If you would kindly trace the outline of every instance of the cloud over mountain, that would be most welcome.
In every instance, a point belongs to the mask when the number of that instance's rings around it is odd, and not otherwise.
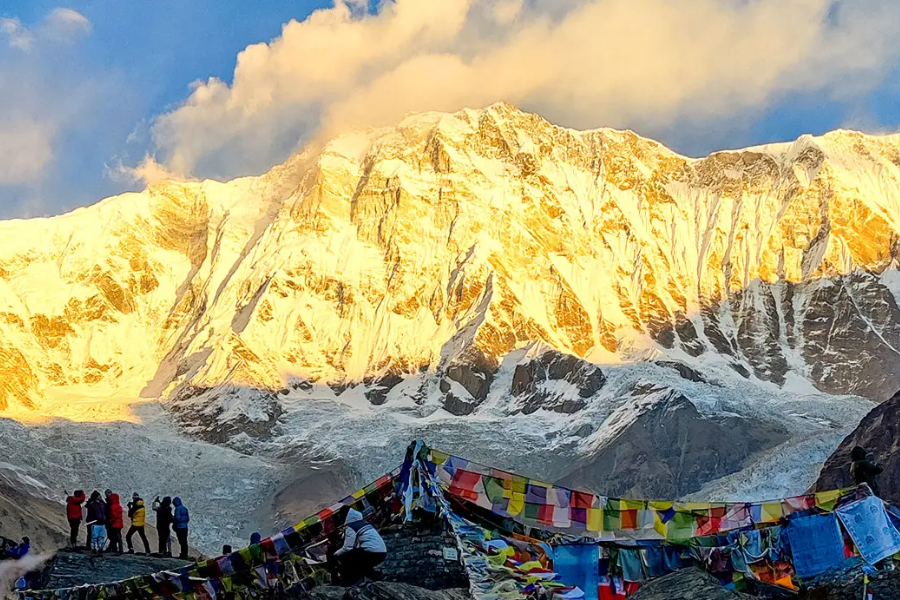
[[[317,134],[329,135],[347,127],[387,125],[411,111],[448,110],[506,100],[543,113],[558,123],[579,128],[605,126],[655,126],[677,118],[720,119],[763,109],[781,94],[812,90],[835,96],[856,93],[880,82],[900,55],[900,6],[888,0],[864,0],[852,3],[829,0],[689,0],[673,4],[664,0],[530,0],[393,0],[369,12],[362,1],[336,0],[334,6],[283,26],[282,35],[268,43],[250,45],[239,54],[231,83],[216,78],[195,82],[185,103],[158,118],[153,129],[156,158],[171,172],[224,176],[263,170]]]

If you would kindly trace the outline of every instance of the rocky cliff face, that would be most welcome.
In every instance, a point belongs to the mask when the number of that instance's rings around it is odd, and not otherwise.
[[[879,478],[882,499],[894,504],[900,504],[900,392],[888,400],[876,407],[864,417],[857,428],[847,437],[827,460],[816,484],[816,489],[821,490],[853,485],[853,479],[850,474],[849,467],[851,463],[850,454],[853,447],[861,446],[870,452],[874,461],[885,469]]]
[[[634,133],[609,130],[573,132],[501,103],[483,110],[412,115],[395,127],[343,135],[320,149],[300,153],[264,175],[227,182],[168,182],[54,218],[0,224],[0,409],[15,415],[47,412],[55,397],[75,391],[95,397],[160,397],[189,431],[213,441],[276,440],[308,399],[417,414],[441,408],[461,420],[557,414],[556,433],[602,426],[613,390],[610,371],[651,359],[688,386],[674,385],[705,414],[727,409],[753,421],[787,420],[822,431],[838,429],[854,419],[861,401],[837,400],[832,410],[797,411],[708,398],[744,387],[784,402],[798,390],[827,404],[834,394],[851,394],[881,401],[900,386],[900,325],[897,233],[900,229],[900,136],[870,136],[844,131],[787,143],[688,159]],[[573,448],[569,442],[526,439],[533,445]]]
[[[633,400],[608,418],[608,428],[617,430],[615,436],[608,436],[576,468],[561,479],[561,483],[573,489],[583,489],[620,497],[684,497],[700,489],[704,483],[740,470],[755,453],[786,441],[788,432],[776,425],[736,416],[705,417],[689,399],[669,388],[644,384],[636,387],[631,395]]]

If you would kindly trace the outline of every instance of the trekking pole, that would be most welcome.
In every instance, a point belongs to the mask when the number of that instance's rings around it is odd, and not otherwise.
[[[868,593],[868,574],[864,572],[863,587],[863,591],[862,600],[871,600],[871,599]]]

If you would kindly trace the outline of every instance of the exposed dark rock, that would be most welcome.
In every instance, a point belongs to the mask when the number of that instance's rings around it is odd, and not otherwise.
[[[401,583],[377,582],[349,589],[345,588],[328,586],[316,588],[298,598],[306,600],[444,600],[467,600],[471,598],[468,589],[456,589],[433,591]]]
[[[452,393],[447,393],[445,397],[443,405],[445,409],[452,414],[458,416],[470,415],[477,407],[478,403],[458,397]]]
[[[389,374],[379,379],[369,378],[365,382],[369,387],[365,393],[366,398],[374,405],[378,406],[383,405],[386,401],[388,394],[393,387],[402,382],[403,378],[399,375],[395,374]]]
[[[744,366],[738,363],[732,363],[728,363],[731,368],[743,377],[749,379],[750,373]]]
[[[440,389],[445,394],[444,407],[454,415],[466,415],[471,413],[487,398],[497,367],[496,358],[487,356],[479,350],[473,349],[468,352],[444,365],[441,369]],[[459,385],[463,389],[451,392],[454,383]]]
[[[342,382],[337,382],[327,383],[328,387],[332,390],[334,394],[339,396],[345,391],[354,385],[352,382],[340,381]]]
[[[701,414],[687,397],[669,388],[644,386],[635,390],[633,399],[609,416],[603,427],[620,432],[604,442],[598,450],[578,463],[558,482],[569,487],[622,497],[682,497],[699,489],[706,482],[735,472],[744,467],[755,453],[774,446],[786,440],[788,434],[780,427],[740,417],[707,417]]]
[[[890,290],[871,274],[857,272],[849,276],[807,284],[806,289],[808,307],[803,316],[803,357],[812,366],[811,377],[819,389],[831,393],[856,394],[880,401],[889,398],[900,386],[900,369],[884,367],[896,364],[900,344],[900,310]]]
[[[579,437],[586,437],[592,434],[594,430],[593,426],[589,424],[583,424],[572,434]]]
[[[463,386],[479,403],[487,397],[493,377],[493,373],[486,369],[477,365],[457,364],[450,364],[445,371],[446,376]]]
[[[719,326],[719,317],[716,305],[704,305],[701,309],[701,315],[703,322],[704,332],[707,338],[714,347],[716,351],[727,356],[732,356],[737,353],[737,349],[733,339],[726,336],[721,330]]]
[[[606,379],[600,368],[577,357],[549,350],[536,358],[516,366],[511,386],[511,393],[518,398],[522,413],[530,414],[540,409],[544,409],[569,414],[579,411],[586,405],[585,399],[592,397],[604,386]],[[566,381],[578,390],[578,398],[563,394],[546,384],[556,381]]]
[[[834,569],[814,580],[799,596],[799,600],[857,600],[863,597],[862,592],[864,585],[860,559],[852,559],[845,562],[840,568]],[[900,598],[900,571],[878,572],[869,576],[868,591],[872,593],[872,598],[876,600]]]
[[[704,344],[700,340],[695,327],[692,321],[683,315],[677,315],[675,329],[678,336],[682,349],[688,354],[695,357],[701,355],[705,350]]]
[[[693,382],[704,383],[709,383],[700,373],[681,362],[673,361],[657,361],[658,365],[675,370],[680,374],[682,378],[686,379]]]
[[[190,563],[182,560],[140,555],[125,555],[105,554],[95,558],[86,552],[75,552],[61,551],[55,557],[49,569],[47,582],[43,582],[46,588],[58,588],[79,586],[85,584],[113,582],[141,575],[167,570],[176,570]]]
[[[299,378],[294,378],[289,382],[288,387],[291,390],[298,390],[308,391],[313,388],[313,384],[305,379]]]
[[[784,383],[788,367],[779,338],[781,334],[777,307],[771,286],[755,282],[749,288],[741,292],[731,301],[732,315],[737,327],[737,342],[742,353],[758,378],[780,385]]]
[[[629,600],[740,600],[753,598],[751,596],[725,589],[717,580],[706,573],[697,569],[684,569],[649,582],[631,596]]]
[[[167,403],[167,407],[187,432],[211,443],[225,443],[234,436],[243,433],[257,439],[268,439],[283,411],[277,392],[263,389],[243,388],[229,384],[224,386],[213,388],[205,388],[186,386],[180,389]]]
[[[60,509],[60,505],[31,494],[25,487],[21,479],[14,477],[7,477],[5,470],[0,467],[0,536],[20,541],[23,535],[30,536],[33,552],[42,554],[49,553],[65,544],[68,526],[65,516],[65,511]],[[81,531],[82,539],[85,534]]]
[[[878,406],[865,416],[857,427],[839,446],[825,463],[819,478],[815,485],[816,490],[834,489],[854,484],[849,471],[850,462],[850,452],[853,447],[859,445],[871,452],[875,461],[885,469],[879,477],[882,498],[894,504],[900,503],[900,391],[891,398]]]

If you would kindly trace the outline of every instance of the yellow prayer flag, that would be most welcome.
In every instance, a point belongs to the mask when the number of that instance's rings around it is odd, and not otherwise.
[[[524,508],[525,502],[525,494],[517,492],[513,492],[506,512],[511,516],[516,516],[521,513]]]
[[[763,522],[770,522],[779,520],[783,515],[781,502],[768,502],[761,505],[761,514]]]
[[[825,510],[831,511],[843,492],[842,490],[830,490],[816,493],[815,495],[816,505]]]
[[[603,510],[598,508],[588,508],[588,520],[586,527],[588,531],[593,531],[598,532],[602,531],[603,525]]]
[[[653,513],[654,517],[654,530],[658,533],[664,538],[666,537],[667,533],[667,529],[665,524],[658,513],[654,511]]]

